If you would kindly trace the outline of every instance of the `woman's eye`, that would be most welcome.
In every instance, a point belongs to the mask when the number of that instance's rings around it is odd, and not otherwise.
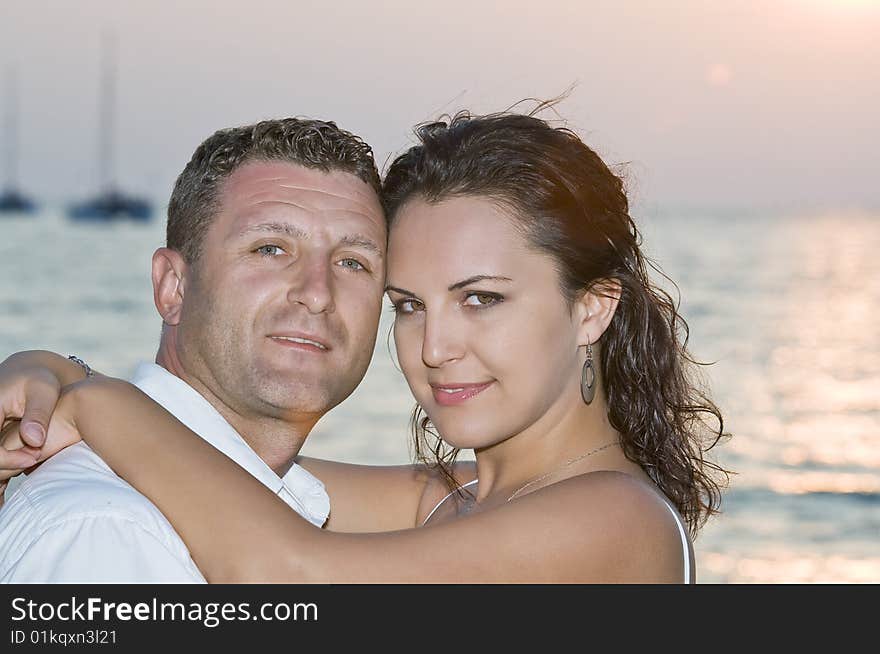
[[[393,304],[392,307],[396,313],[405,314],[411,314],[423,309],[423,305],[420,301],[409,299],[411,300],[402,300]]]
[[[257,253],[267,257],[271,257],[276,256],[284,252],[282,248],[276,245],[268,244],[259,247],[255,250]]]
[[[341,267],[348,268],[355,270],[366,270],[365,266],[358,261],[350,258],[347,258],[342,260],[338,263]]]
[[[482,307],[489,306],[501,301],[500,295],[486,293],[478,293],[474,292],[467,295],[464,302],[466,306]]]

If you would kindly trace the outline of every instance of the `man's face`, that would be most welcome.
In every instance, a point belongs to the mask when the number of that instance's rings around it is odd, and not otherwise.
[[[290,418],[298,414],[322,414],[345,399],[361,381],[371,359],[378,326],[385,272],[386,229],[382,208],[373,189],[354,175],[337,171],[327,173],[284,162],[255,161],[242,165],[222,184],[220,209],[206,233],[201,256],[191,268],[186,283],[179,327],[179,350],[183,366],[228,407],[243,417],[264,416]]]

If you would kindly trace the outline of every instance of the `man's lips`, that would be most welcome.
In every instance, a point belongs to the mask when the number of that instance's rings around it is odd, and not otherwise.
[[[325,339],[323,339],[313,334],[296,332],[292,333],[282,333],[270,334],[268,337],[278,344],[289,348],[315,352],[326,352],[332,349]]]
[[[479,383],[432,384],[431,385],[434,398],[437,403],[442,406],[450,406],[460,404],[474,397],[493,384],[495,380],[487,382]]]

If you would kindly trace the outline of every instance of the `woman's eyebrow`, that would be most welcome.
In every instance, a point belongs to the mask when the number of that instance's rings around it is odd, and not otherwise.
[[[509,282],[514,281],[508,277],[491,275],[476,275],[458,282],[448,287],[449,292],[450,291],[456,290],[477,282],[489,280],[492,281],[504,281]]]
[[[488,275],[476,275],[458,282],[448,287],[448,291],[453,291],[477,282],[486,280],[511,282],[514,281],[510,278],[502,276]],[[392,285],[385,286],[385,292],[392,291],[405,295],[416,295],[412,292]]]
[[[409,291],[393,286],[389,285],[385,287],[384,292],[393,291],[403,295],[411,295],[409,296],[416,295]]]

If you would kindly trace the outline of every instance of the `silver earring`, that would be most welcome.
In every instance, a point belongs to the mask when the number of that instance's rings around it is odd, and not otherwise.
[[[588,341],[586,360],[582,369],[581,386],[581,392],[583,401],[588,405],[593,401],[595,393],[595,387],[596,375],[593,363],[593,356],[591,344]]]

